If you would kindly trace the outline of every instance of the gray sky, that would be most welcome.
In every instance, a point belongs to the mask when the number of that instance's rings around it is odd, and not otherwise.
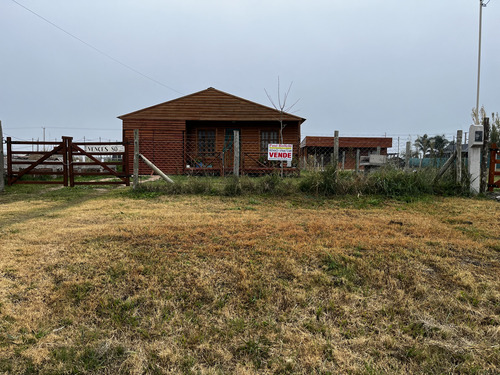
[[[451,137],[458,128],[468,132],[476,96],[479,0],[347,0],[164,0],[160,1],[100,0],[16,0],[21,4],[104,53],[165,85],[158,84],[106,57],[10,0],[1,0],[0,5],[0,78],[0,115],[5,135],[26,140],[42,138],[42,127],[46,128],[46,137],[52,139],[65,135],[95,140],[121,140],[121,122],[117,116],[211,87],[269,106],[264,89],[276,97],[278,75],[284,89],[293,81],[289,102],[300,100],[291,112],[307,119],[302,128],[302,135],[332,135],[337,128],[341,135],[364,136],[400,136],[402,140],[414,140],[417,134],[445,134]],[[500,111],[500,0],[492,0],[483,11],[483,44],[480,101],[488,113]]]

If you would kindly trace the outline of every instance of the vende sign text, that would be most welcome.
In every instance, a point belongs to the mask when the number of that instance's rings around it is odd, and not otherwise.
[[[269,144],[268,147],[268,160],[291,161],[292,161],[293,155],[293,145],[291,144]]]

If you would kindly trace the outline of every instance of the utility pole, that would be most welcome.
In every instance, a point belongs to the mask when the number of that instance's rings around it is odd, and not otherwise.
[[[489,0],[487,3],[484,3],[484,0],[479,0],[479,33],[478,54],[478,65],[477,86],[476,107],[476,111],[477,117],[479,122],[475,125],[480,125],[481,118],[480,120],[479,117],[479,102],[480,82],[480,74],[481,56],[481,52],[482,30],[482,10],[484,6],[485,8],[488,2],[489,4]]]

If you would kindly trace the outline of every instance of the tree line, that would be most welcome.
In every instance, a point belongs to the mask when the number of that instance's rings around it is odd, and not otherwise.
[[[443,133],[443,135],[429,136],[427,133],[421,136],[418,136],[414,143],[416,150],[416,156],[429,157],[443,157],[447,149],[453,149],[455,142],[454,140],[448,140]],[[498,113],[492,113],[491,118],[490,143],[495,143],[500,147],[500,117]],[[483,118],[487,115],[482,107],[479,117],[474,109],[473,111],[472,116],[475,124],[480,124],[479,118]]]

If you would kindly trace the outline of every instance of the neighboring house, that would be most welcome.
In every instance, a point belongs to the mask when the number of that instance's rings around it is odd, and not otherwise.
[[[444,148],[443,153],[443,158],[448,158],[454,153],[456,148],[456,144],[454,143],[450,143]],[[462,149],[462,157],[465,157],[465,159],[468,155],[468,144],[463,144],[461,145]]]
[[[275,109],[211,88],[202,91],[124,115],[118,117],[123,121],[123,140],[133,141],[134,128],[139,130],[140,144],[140,152],[165,173],[176,174],[205,174],[224,175],[233,171],[234,151],[234,130],[239,130],[240,138],[240,171],[244,174],[256,174],[269,173],[278,167],[277,162],[267,162],[267,145],[280,142],[280,112]],[[300,126],[306,119],[283,112],[283,143],[293,145],[294,156],[298,160],[300,141]],[[150,169],[141,162],[139,174],[150,173]],[[290,168],[285,167],[285,172],[297,171],[295,161]],[[128,156],[131,169],[133,161],[133,147]]]
[[[339,137],[339,153],[338,158],[339,162],[339,166],[343,164],[345,169],[355,169],[357,149],[360,149],[360,160],[373,154],[387,155],[388,148],[392,148],[392,138],[378,137]],[[301,151],[300,156],[306,162],[311,161],[317,165],[326,165],[331,163],[334,150],[334,137],[314,136],[306,136],[302,141],[300,145]],[[345,155],[345,160],[342,159]]]

